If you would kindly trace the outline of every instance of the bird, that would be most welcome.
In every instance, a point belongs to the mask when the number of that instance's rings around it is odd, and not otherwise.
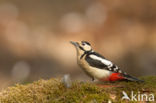
[[[74,45],[76,49],[77,55],[77,62],[78,64],[86,74],[90,77],[91,77],[92,81],[94,81],[96,79],[100,81],[108,81],[112,82],[125,80],[127,81],[140,82],[144,82],[144,81],[137,78],[128,74],[120,69],[118,66],[109,60],[105,58],[105,57],[98,53],[93,50],[90,43],[86,41],[80,41],[76,42],[70,41],[70,43]]]

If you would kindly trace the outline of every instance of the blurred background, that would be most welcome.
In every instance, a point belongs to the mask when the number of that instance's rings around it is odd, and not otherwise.
[[[70,74],[73,79],[80,80],[90,80],[77,65],[76,62],[76,52],[74,47],[68,41],[78,41],[85,40],[90,42],[94,50],[102,54],[107,58],[111,60],[121,67],[125,71],[135,76],[156,75],[156,5],[156,0],[117,0],[113,1],[107,0],[0,0],[0,89],[4,88],[15,83],[20,83],[31,82],[42,78],[47,79],[55,77],[60,77],[66,74]]]

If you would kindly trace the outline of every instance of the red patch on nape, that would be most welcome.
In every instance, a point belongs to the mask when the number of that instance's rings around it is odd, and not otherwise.
[[[112,73],[108,79],[110,80],[108,81],[114,81],[123,80],[125,78],[119,73]]]

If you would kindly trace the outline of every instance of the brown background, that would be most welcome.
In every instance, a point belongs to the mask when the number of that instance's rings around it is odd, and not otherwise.
[[[82,80],[87,80],[89,79],[76,64],[76,52],[73,46],[68,41],[78,41],[85,40],[90,42],[95,51],[100,53],[120,66],[125,71],[135,76],[154,75],[156,74],[156,0],[118,0],[114,1],[108,0],[42,0],[1,0],[0,3],[0,89],[18,82],[24,83],[33,81],[42,78],[47,79],[53,77],[59,77],[65,74],[70,74],[73,79]]]

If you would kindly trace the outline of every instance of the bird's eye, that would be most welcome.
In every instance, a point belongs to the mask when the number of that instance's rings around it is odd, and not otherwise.
[[[82,43],[83,46],[85,46],[85,43]]]

